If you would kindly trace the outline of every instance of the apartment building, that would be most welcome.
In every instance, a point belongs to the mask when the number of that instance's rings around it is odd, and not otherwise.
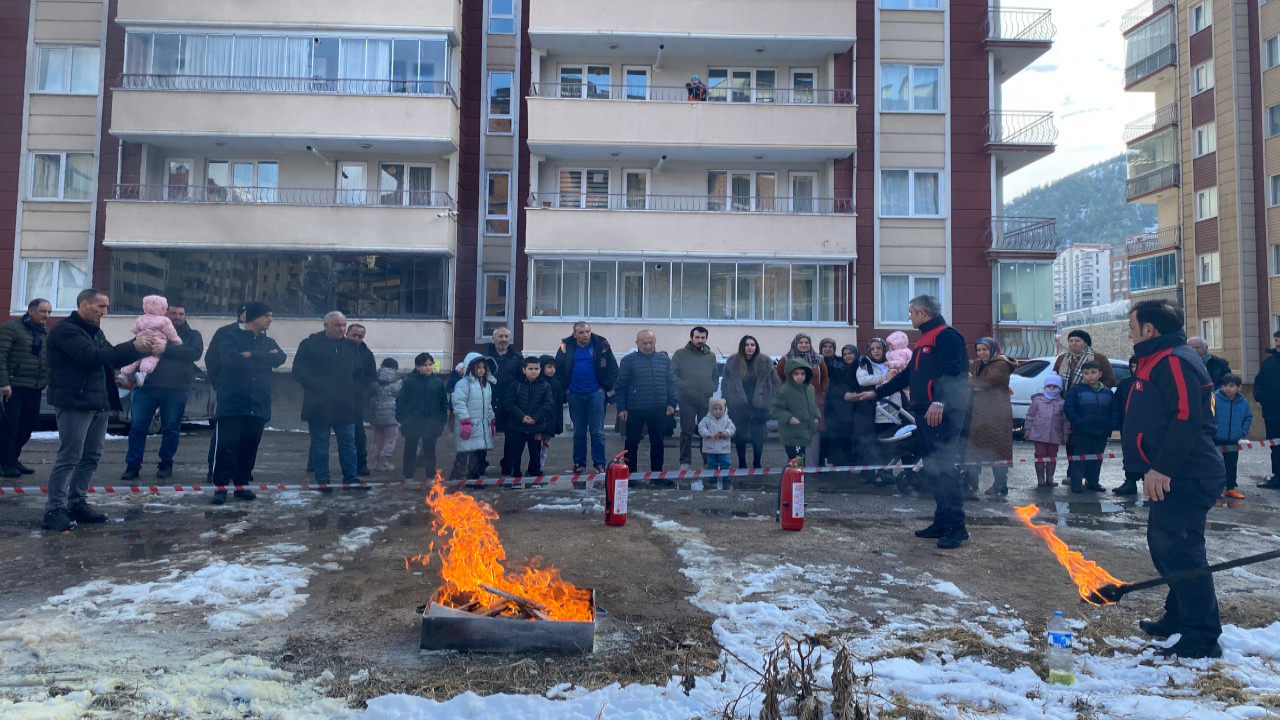
[[[1001,217],[1003,177],[1054,150],[1052,115],[1004,109],[1000,84],[1049,50],[1055,30],[1048,11],[1003,8],[974,0],[716,0],[631,8],[582,0],[440,0],[352,5],[331,0],[195,3],[160,0],[30,0],[25,30],[2,38],[27,65],[20,88],[11,80],[5,96],[23,97],[22,131],[0,137],[19,177],[0,173],[0,232],[15,239],[11,313],[20,313],[33,293],[54,296],[60,313],[90,279],[113,293],[107,333],[121,337],[148,292],[182,297],[194,325],[212,331],[245,299],[265,300],[277,310],[273,333],[287,350],[318,328],[318,316],[334,308],[367,325],[371,347],[403,358],[427,349],[445,361],[485,342],[498,326],[511,326],[527,351],[552,351],[581,317],[624,349],[643,326],[674,347],[695,323],[712,327],[712,347],[729,355],[743,331],[756,335],[767,353],[782,354],[797,330],[861,341],[909,326],[905,305],[917,293],[938,294],[949,319],[971,338],[994,334],[1012,355],[1036,355],[1053,350],[1052,261],[1058,240],[1051,219]],[[42,19],[74,12],[78,36],[50,35]]]
[[[1106,244],[1074,243],[1059,252],[1053,263],[1053,284],[1055,312],[1059,313],[1082,309],[1111,302],[1115,299],[1112,295],[1112,247]]]
[[[1280,132],[1280,73],[1272,69],[1280,62],[1280,6],[1270,2],[1151,0],[1129,10],[1122,24],[1126,48],[1126,90],[1154,94],[1154,112],[1126,127],[1128,150],[1127,200],[1157,205],[1159,228],[1128,238],[1131,301],[1168,297],[1186,307],[1189,333],[1204,336],[1212,350],[1249,378],[1256,372],[1273,330],[1280,327],[1276,310],[1280,253],[1271,227],[1280,228],[1280,219],[1270,208],[1280,203],[1280,145],[1270,138]]]
[[[1127,246],[1111,247],[1110,293],[1111,301],[1115,302],[1128,299],[1130,282]]]

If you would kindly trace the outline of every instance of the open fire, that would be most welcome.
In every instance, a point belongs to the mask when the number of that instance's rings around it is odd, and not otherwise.
[[[1120,586],[1124,584],[1092,561],[1085,559],[1081,553],[1070,549],[1055,533],[1051,525],[1034,525],[1030,520],[1038,514],[1039,508],[1033,504],[1015,508],[1017,516],[1029,530],[1043,539],[1069,573],[1078,588],[1080,596],[1086,601],[1096,605],[1105,605],[1114,603],[1098,590],[1108,586]]]

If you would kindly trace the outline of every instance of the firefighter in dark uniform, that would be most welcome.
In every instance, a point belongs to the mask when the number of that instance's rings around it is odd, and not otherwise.
[[[1196,351],[1187,344],[1183,309],[1165,299],[1136,303],[1128,318],[1138,364],[1136,378],[1129,392],[1122,433],[1125,471],[1144,471],[1142,490],[1150,502],[1147,537],[1153,564],[1162,577],[1207,566],[1205,543],[1206,517],[1225,486],[1225,471],[1222,454],[1214,444],[1213,383]],[[1181,633],[1179,641],[1159,653],[1167,657],[1193,658],[1220,657],[1221,619],[1211,574],[1170,585],[1161,620],[1140,622],[1141,630],[1159,638]]]

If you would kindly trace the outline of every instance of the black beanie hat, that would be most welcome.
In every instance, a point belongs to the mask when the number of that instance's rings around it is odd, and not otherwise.
[[[247,302],[244,308],[245,318],[245,322],[250,322],[264,315],[272,312],[271,307],[265,303],[259,302]]]
[[[1084,341],[1086,345],[1091,346],[1092,344],[1092,339],[1090,334],[1086,331],[1077,329],[1072,331],[1068,334],[1068,339],[1076,337],[1080,338]]]

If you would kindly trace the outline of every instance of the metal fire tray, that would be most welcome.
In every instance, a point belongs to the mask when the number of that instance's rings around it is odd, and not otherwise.
[[[596,609],[593,590],[590,601],[593,621],[589,622],[528,620],[504,617],[486,617],[431,603],[422,616],[420,648],[426,650],[448,650],[493,653],[551,652],[593,652]]]

